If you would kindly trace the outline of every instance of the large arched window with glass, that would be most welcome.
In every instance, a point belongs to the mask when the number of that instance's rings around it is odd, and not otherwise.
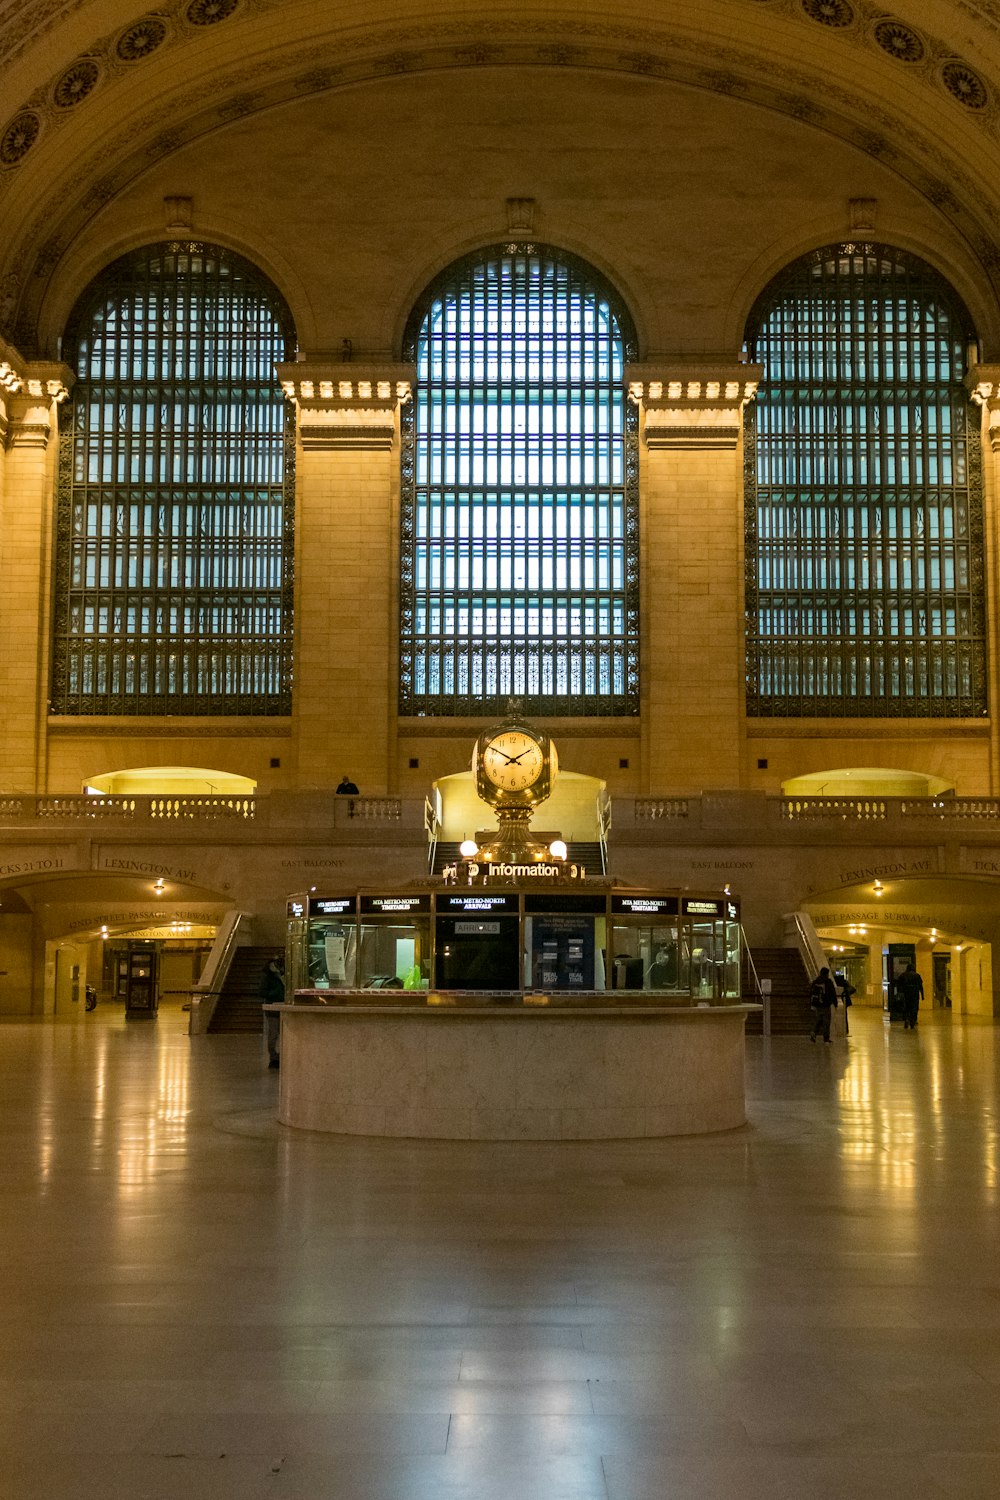
[[[747,352],[765,371],[755,406],[748,409],[746,436],[746,543],[748,712],[753,716],[980,716],[986,711],[982,492],[979,428],[963,384],[973,327],[957,295],[929,264],[882,244],[849,244],[824,248],[797,262],[765,289],[750,318]]]
[[[448,269],[427,291],[410,318],[404,349],[418,370],[413,402],[404,410],[401,571],[400,712],[412,715],[463,715],[501,710],[514,695],[528,712],[552,715],[628,715],[638,711],[638,553],[636,419],[625,389],[624,364],[635,355],[633,326],[613,291],[594,270],[558,250],[504,246],[480,251]]]
[[[291,709],[293,416],[277,384],[275,364],[291,355],[295,341],[289,311],[272,285],[244,259],[216,246],[172,242],[144,248],[115,261],[91,284],[74,310],[65,340],[65,356],[76,372],[72,421],[64,435],[58,501],[51,712],[72,715],[283,715]]]

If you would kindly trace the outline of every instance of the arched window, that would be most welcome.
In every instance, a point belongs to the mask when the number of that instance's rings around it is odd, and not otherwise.
[[[755,407],[748,408],[746,462],[748,713],[762,716],[973,716],[986,712],[982,492],[979,436],[963,383],[972,323],[957,296],[930,266],[910,255],[882,245],[849,244],[824,248],[798,261],[765,290],[751,316],[747,349],[766,369]]]
[[[552,715],[625,715],[638,711],[638,540],[634,410],[625,397],[624,363],[634,356],[634,334],[624,309],[596,272],[567,255],[540,247],[502,246],[482,251],[453,266],[429,288],[410,319],[405,348],[418,369],[414,400],[404,411],[401,573],[400,711],[408,715],[462,715],[501,710],[513,694],[527,711]]]
[[[294,350],[289,310],[265,278],[240,257],[215,246],[173,242],[144,248],[115,261],[89,286],[74,311],[65,339],[66,358],[77,373],[72,424],[64,435],[58,503],[51,712],[59,714],[273,715],[290,713],[292,630],[292,490],[293,426],[273,368]]]

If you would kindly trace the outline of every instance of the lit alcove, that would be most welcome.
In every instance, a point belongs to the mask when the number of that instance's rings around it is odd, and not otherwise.
[[[598,778],[560,769],[551,797],[537,809],[533,819],[535,833],[558,832],[566,841],[590,843],[599,840],[599,798],[606,784]],[[480,831],[492,830],[497,824],[496,813],[479,798],[473,773],[467,771],[441,777],[434,783],[439,823],[439,836],[443,841],[458,842]]]
[[[786,796],[837,797],[898,797],[921,798],[954,794],[954,783],[923,772],[879,767],[852,767],[813,772],[792,778],[782,783],[782,793]]]
[[[148,766],[117,770],[88,778],[84,787],[86,794],[122,796],[170,796],[219,797],[254,795],[256,783],[253,779],[230,772],[188,766]]]

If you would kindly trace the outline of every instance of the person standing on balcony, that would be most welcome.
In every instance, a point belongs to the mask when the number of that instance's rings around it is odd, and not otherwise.
[[[346,774],[336,789],[337,795],[348,795],[355,796],[359,795],[359,789],[356,783]]]

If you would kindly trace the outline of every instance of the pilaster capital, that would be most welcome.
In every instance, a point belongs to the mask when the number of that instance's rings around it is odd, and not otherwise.
[[[976,364],[969,369],[964,382],[973,402],[987,410],[987,428],[991,447],[994,452],[1000,452],[1000,365]]]
[[[75,377],[69,367],[59,362],[23,361],[11,346],[0,340],[0,434],[7,446],[46,447],[54,429],[52,418],[53,408],[68,399]]]
[[[723,361],[671,361],[631,365],[625,369],[629,398],[643,409],[646,448],[699,449],[734,448],[739,440],[742,409],[754,398],[763,375],[763,366]]]
[[[416,370],[413,365],[392,363],[364,364],[305,361],[277,365],[278,377],[285,395],[297,406],[299,437],[304,447],[316,450],[373,449],[392,447],[397,408],[410,399]]]

